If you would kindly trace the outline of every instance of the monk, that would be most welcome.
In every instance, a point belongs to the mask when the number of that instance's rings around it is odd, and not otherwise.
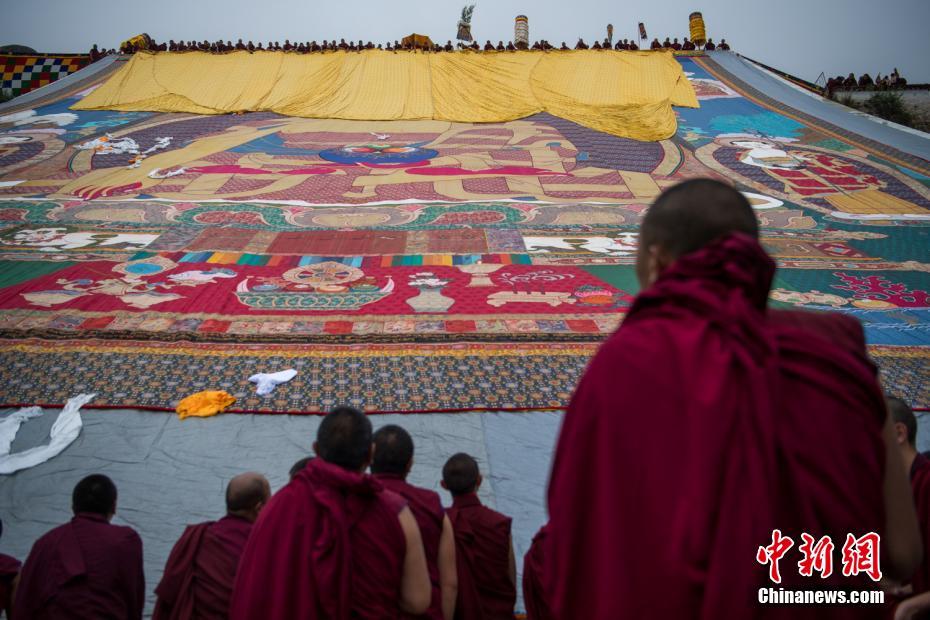
[[[12,599],[16,581],[21,567],[20,561],[8,555],[0,553],[0,612],[5,612],[7,618],[12,618]],[[0,520],[0,536],[2,536],[3,525]]]
[[[658,50],[662,49],[662,45],[657,38],[655,38],[650,45],[650,49],[653,50]]]
[[[270,500],[256,522],[241,559],[232,597],[230,619],[237,620],[260,618],[268,620],[340,618],[375,619],[399,618],[402,612],[413,615],[424,614],[430,605],[431,587],[420,532],[412,512],[403,499],[363,473],[371,461],[373,451],[371,422],[359,410],[340,406],[328,414],[321,423],[313,447],[316,457]]]
[[[458,594],[455,616],[456,620],[512,620],[516,597],[516,576],[511,534],[512,519],[482,505],[477,495],[482,479],[477,463],[473,457],[463,453],[452,455],[443,468],[441,486],[452,494],[453,506],[447,512],[455,534],[458,583]]]
[[[716,46],[713,41],[712,39],[708,39],[704,47],[705,52],[706,51],[714,51],[716,50]]]
[[[73,517],[70,522],[53,529],[37,540],[23,566],[13,605],[17,618],[41,619],[78,618],[142,618],[145,592],[141,538],[132,528],[110,524],[117,507],[117,488],[110,478],[99,473],[84,477],[75,487],[72,496]]]
[[[238,564],[254,522],[271,495],[269,482],[257,473],[246,473],[233,477],[226,489],[226,516],[216,522],[207,522],[187,527],[169,556],[162,579],[155,591],[157,598],[153,620],[176,620],[195,618],[225,620],[229,615],[229,605]]]
[[[759,244],[757,219],[747,199],[731,186],[709,179],[694,179],[665,190],[647,211],[640,230],[636,270],[642,289],[619,328],[592,358],[571,400],[559,436],[548,489],[549,521],[545,579],[555,618],[848,618],[875,615],[867,606],[771,606],[758,603],[760,588],[874,590],[877,585],[865,574],[843,577],[839,560],[847,535],[880,534],[881,570],[890,578],[908,578],[921,560],[919,530],[902,462],[896,453],[876,370],[866,353],[862,326],[849,315],[770,310],[765,307],[776,266]],[[828,578],[801,577],[798,564],[802,533],[831,536],[837,552],[836,569]],[[796,542],[780,564],[780,584],[771,579],[774,529]]]
[[[405,481],[413,465],[414,447],[413,440],[407,431],[397,425],[388,425],[378,430],[374,436],[374,456],[370,467],[373,477],[387,489],[401,496],[407,501],[421,532],[432,590],[430,608],[420,617],[436,620],[453,620],[458,589],[456,572],[455,541],[451,521],[442,508],[440,497],[436,492],[411,485]]]
[[[545,546],[548,534],[548,527],[544,524],[533,538],[531,546],[524,558],[523,577],[523,594],[527,620],[554,620],[549,603],[549,598],[545,590],[545,586],[543,581],[546,567],[545,560]]]
[[[905,469],[909,472],[912,490],[922,536],[924,554],[923,561],[911,580],[908,588],[902,588],[898,591],[906,597],[897,606],[894,618],[924,618],[930,611],[930,460],[916,450],[917,421],[910,406],[900,398],[890,396],[887,400],[888,410],[894,425],[898,451],[902,458]]]

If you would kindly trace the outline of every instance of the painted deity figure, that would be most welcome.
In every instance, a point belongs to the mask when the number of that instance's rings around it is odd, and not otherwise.
[[[783,192],[809,196],[867,190],[881,190],[885,184],[871,173],[860,169],[854,162],[823,152],[799,149],[786,150],[785,144],[795,141],[789,138],[764,138],[747,134],[725,134],[717,137],[716,142],[721,146],[739,149],[738,159],[742,163],[765,170],[767,174],[785,186]]]

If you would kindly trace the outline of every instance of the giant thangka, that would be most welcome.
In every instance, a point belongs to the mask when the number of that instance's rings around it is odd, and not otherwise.
[[[428,90],[431,114],[387,120],[359,116],[371,104],[391,107],[410,94],[379,89],[377,101],[327,99],[298,117],[279,113],[308,104],[277,89],[273,105],[232,115],[228,88],[209,101],[188,80],[145,82],[124,68],[117,83],[107,82],[115,69],[0,117],[0,405],[61,404],[76,393],[95,392],[94,405],[171,408],[180,398],[200,389],[223,389],[238,397],[234,411],[317,413],[344,402],[372,412],[539,409],[564,407],[590,355],[622,319],[638,289],[633,268],[641,217],[659,191],[688,177],[707,176],[729,180],[751,200],[760,222],[763,243],[780,264],[771,294],[772,306],[837,310],[861,319],[887,391],[928,407],[930,168],[926,162],[787,109],[772,110],[764,98],[706,57],[676,59],[662,52],[651,67],[671,61],[698,107],[670,107],[673,126],[667,137],[643,141],[601,130],[598,103],[620,93],[573,90],[571,75],[558,82],[565,96],[590,102],[589,113],[527,106],[524,114],[505,119],[481,118],[495,107],[467,97],[452,105],[449,92]],[[455,76],[469,62],[487,92],[495,89],[487,63],[532,63],[520,55],[463,53],[429,55],[433,75]],[[246,381],[252,373],[295,367],[299,374],[267,397],[256,396]],[[347,80],[381,66],[376,52],[347,59],[328,54]],[[128,66],[150,70],[196,61],[197,55],[137,55]],[[626,62],[623,52],[588,52],[594,63]],[[575,55],[543,54],[556,75]],[[212,58],[215,83],[236,54]],[[437,116],[436,109],[472,110],[472,120]],[[650,114],[647,101],[624,103]]]

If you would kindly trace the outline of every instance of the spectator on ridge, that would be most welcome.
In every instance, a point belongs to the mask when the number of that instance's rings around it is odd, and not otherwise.
[[[680,51],[682,49],[682,45],[679,43],[677,38],[676,37],[671,45],[671,48],[676,51]]]
[[[586,368],[563,419],[549,484],[549,541],[546,547],[546,581],[556,618],[758,618],[763,612],[757,599],[759,587],[810,588],[810,577],[801,576],[795,560],[781,562],[780,585],[773,584],[766,564],[777,529],[800,545],[802,533],[831,536],[838,552],[849,534],[879,533],[883,572],[891,579],[909,578],[921,561],[920,535],[904,468],[896,449],[875,367],[867,355],[862,326],[850,315],[769,309],[766,305],[776,266],[760,245],[757,218],[746,197],[731,186],[709,179],[691,179],[664,191],[647,211],[642,223],[635,269],[642,288],[619,329],[607,339]],[[865,589],[875,587],[865,572],[846,578],[838,568],[826,580],[815,574],[819,588]],[[791,609],[792,617],[851,618],[849,605]],[[662,421],[662,432],[654,432],[657,419]]]
[[[916,450],[917,421],[910,406],[900,398],[887,397],[887,407],[894,426],[896,445],[906,470],[909,474],[913,498],[916,508],[923,541],[923,561],[908,583],[897,591],[906,598],[898,603],[894,618],[923,618],[930,610],[930,460]]]
[[[669,49],[673,46],[668,36],[662,44],[663,49]]]
[[[704,50],[707,51],[713,51],[716,49],[716,45],[714,44],[712,39],[708,39],[706,43],[705,42]]]
[[[0,553],[0,612],[5,612],[7,619],[12,618],[12,600],[16,579],[20,571],[21,563],[16,559],[11,556]],[[3,525],[0,520],[0,537],[2,537]]]
[[[723,40],[722,38],[719,47],[719,49],[723,51],[729,51],[730,47],[726,42],[725,37]]]
[[[662,49],[662,45],[657,38],[656,39],[655,37],[650,46],[651,51],[652,50],[657,50]]]
[[[109,478],[100,474],[92,474],[78,482],[72,493],[72,509],[74,516],[69,522],[53,529],[37,540],[23,566],[14,601],[15,617],[25,619],[102,618],[141,619],[145,596],[142,545],[140,537],[132,528],[109,524],[117,507],[117,488]]]
[[[692,51],[696,49],[696,47],[693,42],[688,39],[689,38],[685,37],[682,46],[682,50],[688,51]]]
[[[512,519],[482,505],[477,495],[482,479],[476,460],[465,453],[457,453],[448,460],[442,470],[442,486],[452,494],[453,504],[447,511],[455,535],[458,593],[455,620],[512,620],[516,598],[515,567],[511,534]]]
[[[548,525],[543,525],[533,539],[531,545],[524,558],[522,586],[527,620],[554,620],[546,591],[546,587],[543,580],[545,575],[545,549],[548,533]]]
[[[362,412],[348,407],[338,407],[325,417],[319,427],[313,449],[317,456],[269,501],[256,522],[240,562],[231,605],[230,620],[313,618],[345,618],[368,619],[395,618],[402,612],[416,615],[424,613],[430,605],[431,588],[420,532],[412,512],[403,499],[363,473],[371,461],[373,447],[371,423]]]
[[[582,38],[579,38],[578,42],[576,44],[575,49],[578,50],[584,50],[589,49],[588,45],[584,42]]]
[[[414,444],[408,432],[397,425],[388,425],[378,430],[374,435],[374,455],[370,469],[374,478],[387,489],[396,493],[406,500],[419,526],[423,542],[432,589],[430,609],[422,617],[437,620],[453,620],[457,594],[455,540],[451,522],[444,512],[439,495],[433,491],[411,485],[406,480],[414,461]]]
[[[254,522],[271,495],[270,485],[263,475],[255,473],[245,473],[232,478],[226,489],[226,516],[219,520],[188,526],[169,555],[161,581],[155,591],[157,598],[153,620],[180,620],[192,618],[224,620],[229,617],[229,606],[237,567]]]

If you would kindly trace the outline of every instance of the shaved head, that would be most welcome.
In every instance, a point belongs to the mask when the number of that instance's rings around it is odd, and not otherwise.
[[[267,479],[260,474],[253,472],[248,472],[238,475],[231,479],[226,490],[226,505],[228,513],[239,513],[253,510],[259,505],[267,502],[271,494],[270,485]]]
[[[457,453],[448,459],[442,470],[443,483],[446,489],[454,496],[470,493],[476,489],[480,476],[477,460],[465,453]]]
[[[910,406],[902,399],[897,397],[888,397],[886,400],[887,407],[893,423],[900,423],[906,428],[908,445],[916,447],[917,425],[917,421]]]
[[[664,191],[648,210],[641,224],[637,261],[637,274],[643,286],[648,286],[655,277],[655,272],[682,256],[700,249],[720,238],[735,232],[743,233],[758,239],[758,225],[753,209],[745,196],[730,185],[711,179],[692,179],[678,184]],[[659,262],[658,269],[649,262]]]
[[[318,430],[315,448],[317,455],[325,461],[339,466],[351,471],[360,471],[368,465],[372,446],[372,426],[366,415],[358,410],[350,407],[337,407],[324,418]]]
[[[375,451],[371,467],[372,473],[381,473],[405,475],[413,458],[414,450],[414,445],[411,437],[407,431],[398,425],[388,425],[379,429],[374,436]]]
[[[111,515],[116,512],[117,492],[116,486],[110,478],[101,474],[92,474],[79,481],[73,490],[72,499],[72,508],[74,513],[91,513],[106,516]]]

